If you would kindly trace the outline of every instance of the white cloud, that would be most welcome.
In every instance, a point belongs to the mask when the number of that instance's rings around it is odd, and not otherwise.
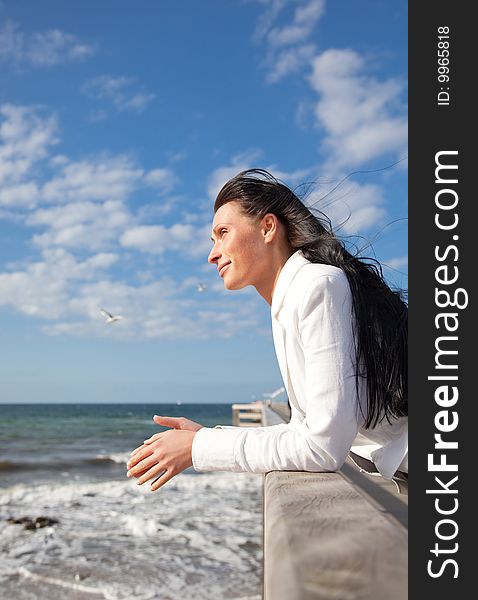
[[[309,206],[321,211],[331,220],[334,231],[340,234],[353,234],[363,231],[370,230],[383,222],[386,217],[385,201],[383,191],[380,186],[372,184],[362,184],[349,180],[343,184],[329,195],[326,191],[314,189],[304,202]]]
[[[162,225],[144,225],[135,227],[128,230],[120,237],[120,244],[126,248],[133,248],[145,252],[155,254],[162,254],[167,251],[173,251],[179,253],[183,256],[195,257],[200,256],[207,256],[210,249],[210,225],[194,226],[188,223],[176,223],[170,227],[166,227]]]
[[[291,48],[284,50],[277,54],[271,68],[266,77],[266,80],[271,83],[275,83],[287,75],[294,73],[300,70],[304,65],[309,64],[315,53],[315,45],[309,44]]]
[[[400,153],[405,150],[407,139],[407,121],[401,99],[404,89],[403,83],[393,79],[379,81],[364,73],[366,65],[364,59],[353,50],[329,49],[313,59],[313,70],[309,80],[313,88],[319,95],[319,100],[316,105],[315,112],[318,123],[325,131],[324,150],[328,155],[327,165],[336,169],[354,167],[389,152]]]
[[[404,255],[406,256],[395,257],[384,261],[384,266],[389,268],[392,269],[400,270],[408,267],[408,255]]]
[[[286,6],[290,5],[290,2],[275,1],[271,2],[260,2],[267,5],[266,11],[260,18],[256,31],[255,39],[264,41],[266,45],[266,55],[263,66],[267,69],[266,80],[270,83],[274,83],[291,74],[297,72],[305,66],[309,64],[315,52],[315,44],[308,42],[325,11],[325,0],[306,0],[298,3],[289,22],[285,24],[277,24]]]
[[[17,26],[11,21],[7,21],[0,31],[0,60],[10,60],[12,59],[17,61],[23,59],[24,47],[24,35],[20,32],[17,31]]]
[[[99,272],[111,266],[118,259],[115,254],[103,254],[94,255],[82,261],[77,261],[73,256],[62,249],[45,251],[43,260],[28,264],[23,271],[0,273],[0,305],[11,305],[19,312],[32,316],[36,316],[48,319],[56,319],[70,313],[70,294],[75,285],[76,281],[88,280],[98,276]]]
[[[179,231],[176,225],[176,230],[170,229],[162,225],[143,225],[128,230],[120,237],[120,244],[126,248],[134,248],[139,250],[156,254],[162,254],[169,247],[173,244],[177,244],[184,237],[190,226],[186,225]],[[179,232],[179,236],[175,235]]]
[[[294,24],[301,26],[313,27],[324,14],[325,12],[325,0],[310,0],[297,8],[295,12],[294,19]]]
[[[303,187],[307,188],[309,186],[308,182],[314,179],[316,171],[316,167],[310,168],[299,169],[295,171],[285,171],[274,165],[272,165],[265,168],[273,174],[276,179],[285,183],[294,191],[300,195]]]
[[[60,170],[59,174],[54,177],[44,185],[42,192],[44,200],[55,202],[123,199],[129,195],[139,184],[144,175],[144,171],[135,164],[128,156],[111,156],[95,157],[65,164]]]
[[[115,77],[108,75],[99,76],[88,81],[82,86],[82,92],[94,99],[104,99],[113,103],[117,110],[121,111],[130,110],[141,112],[155,98],[155,94],[150,93],[143,89],[138,91],[134,89],[136,83],[136,79],[131,77],[123,76]]]
[[[33,242],[43,248],[55,246],[66,248],[87,248],[91,250],[97,250],[114,245],[120,232],[132,222],[133,218],[121,202],[111,200],[98,203],[84,201],[80,202],[71,202],[65,205],[39,209],[27,217],[26,224],[30,226],[42,226],[47,227],[47,231],[33,236]]]
[[[144,179],[145,183],[153,187],[158,189],[164,193],[168,193],[172,190],[174,186],[178,181],[176,176],[171,169],[167,168],[157,168],[150,171],[145,175]]]
[[[292,23],[286,25],[282,27],[275,27],[270,30],[267,36],[268,42],[272,48],[293,44],[302,42],[310,36],[314,28],[325,11],[325,0],[309,0],[308,2],[299,5],[295,10]]]
[[[266,36],[268,31],[272,28],[274,22],[285,6],[290,3],[290,0],[256,0],[265,7],[265,11],[260,16],[257,23],[254,38],[256,41],[260,40]]]
[[[39,197],[39,191],[37,185],[33,182],[24,183],[1,188],[0,190],[0,205],[7,206],[14,208],[24,207],[27,208],[31,208],[35,206]]]
[[[29,41],[26,50],[26,57],[33,65],[44,66],[49,66],[72,61],[81,60],[90,56],[95,52],[90,45],[80,42],[76,36],[57,30],[51,30],[46,32],[35,33]]]
[[[0,61],[11,62],[15,64],[28,64],[32,66],[42,67],[55,65],[84,59],[95,53],[92,46],[82,42],[74,35],[57,30],[52,30],[30,34],[26,34],[20,30],[18,24],[8,20],[0,30]]]
[[[5,104],[0,106],[0,184],[7,187],[11,186],[15,187],[26,178],[35,163],[43,159],[47,156],[51,146],[57,143],[57,125],[55,117],[41,118],[35,108]],[[10,194],[6,194],[7,199],[11,198]]]
[[[218,167],[208,178],[208,188],[207,186],[208,195],[211,200],[215,200],[218,193],[225,183],[240,172],[247,169],[251,168],[251,165],[259,159],[262,154],[260,150],[255,149],[237,155],[233,157],[230,165]]]
[[[250,168],[250,163],[243,163],[237,165],[220,167],[215,170],[209,178],[208,187],[208,195],[211,200],[215,200],[219,192],[226,182],[243,170]]]
[[[168,152],[168,162],[172,163],[177,162],[184,160],[188,157],[188,153],[181,151],[177,151],[179,152]]]
[[[68,157],[64,155],[59,154],[52,157],[50,160],[51,165],[55,167],[62,166],[68,163],[69,161]]]
[[[161,196],[160,202],[156,199],[152,202],[138,207],[135,213],[138,222],[144,224],[157,222],[164,219],[165,215],[170,215],[175,210],[179,210],[179,207],[184,200],[184,198],[180,195],[162,195],[164,194],[163,190],[160,190]]]

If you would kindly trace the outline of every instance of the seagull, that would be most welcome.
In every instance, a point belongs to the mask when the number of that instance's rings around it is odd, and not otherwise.
[[[107,324],[111,324],[124,318],[120,315],[113,315],[105,310],[106,309],[101,309],[100,312],[105,318],[105,321]]]
[[[197,290],[198,292],[202,292],[206,290],[207,288],[207,286],[203,283],[199,282],[197,286]]]

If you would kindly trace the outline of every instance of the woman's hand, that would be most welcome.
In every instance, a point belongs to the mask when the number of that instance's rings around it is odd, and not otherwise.
[[[175,429],[155,434],[132,452],[128,464],[128,477],[138,477],[138,486],[153,478],[155,479],[151,485],[151,491],[155,491],[176,475],[192,465],[192,444],[195,434],[203,426],[186,418],[162,417],[154,415],[154,421],[159,425],[168,426]]]

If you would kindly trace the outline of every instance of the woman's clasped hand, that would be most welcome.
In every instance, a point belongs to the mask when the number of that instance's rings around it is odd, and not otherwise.
[[[151,491],[155,491],[176,475],[192,465],[192,444],[196,432],[203,427],[200,424],[183,417],[164,417],[155,415],[153,419],[156,424],[172,428],[166,431],[157,433],[144,441],[142,445],[132,451],[127,465],[128,471],[126,476],[137,478],[138,485],[142,485],[148,481],[153,480],[151,484]]]

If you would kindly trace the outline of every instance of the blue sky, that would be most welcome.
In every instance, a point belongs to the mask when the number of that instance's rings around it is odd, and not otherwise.
[[[272,343],[269,307],[252,288],[228,293],[207,259],[214,197],[223,183],[245,167],[264,167],[293,187],[312,182],[307,200],[326,212],[350,242],[366,248],[382,262],[390,285],[407,288],[407,3],[388,0],[213,0],[65,2],[61,0],[4,1],[0,3],[0,367],[2,402],[235,402],[260,398],[282,385]],[[112,326],[104,325],[99,307],[124,315],[124,320]]]

